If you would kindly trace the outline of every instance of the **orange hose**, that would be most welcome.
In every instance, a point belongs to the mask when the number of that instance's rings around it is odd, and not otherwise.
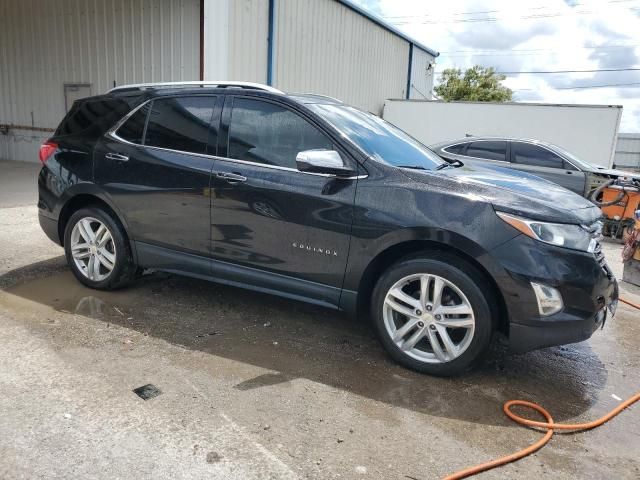
[[[537,451],[547,444],[551,439],[555,430],[563,430],[584,431],[598,427],[617,415],[623,410],[640,400],[640,391],[602,417],[591,422],[576,424],[565,424],[555,423],[550,413],[543,407],[535,403],[522,400],[509,400],[503,406],[503,411],[510,419],[519,424],[529,427],[546,428],[546,433],[542,438],[533,444],[512,454],[464,469],[447,476],[444,480],[456,480],[468,477],[520,459]],[[510,408],[515,405],[531,408],[539,413],[545,418],[546,422],[533,421],[514,414]],[[620,301],[639,310],[640,306],[619,297]]]
[[[625,299],[621,297],[618,300],[632,307],[640,310],[640,305],[636,304]]]
[[[535,452],[540,449],[550,441],[554,433],[554,430],[567,430],[582,431],[592,429],[603,424],[634,403],[640,400],[640,391],[628,399],[623,402],[604,416],[596,420],[590,422],[577,424],[567,424],[555,423],[549,412],[541,406],[535,403],[522,400],[511,400],[506,402],[503,407],[504,413],[512,420],[522,425],[530,427],[547,428],[545,435],[540,440],[529,446],[517,452],[488,462],[464,469],[445,477],[445,480],[455,480],[465,478],[496,467],[518,460]],[[514,413],[509,409],[515,405],[526,407],[530,408],[540,413],[546,420],[546,422],[533,421],[522,417]]]

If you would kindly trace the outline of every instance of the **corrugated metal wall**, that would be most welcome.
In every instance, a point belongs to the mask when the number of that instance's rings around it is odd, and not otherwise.
[[[275,11],[275,60],[274,85],[286,91],[295,92],[313,92],[334,96],[358,107],[380,114],[386,98],[404,98],[407,81],[409,46],[408,42],[341,4],[330,0],[277,0]]]
[[[619,133],[618,135],[614,160],[617,168],[625,168],[640,171],[640,134],[636,133]]]
[[[412,67],[411,78],[410,99],[432,99],[433,79],[433,75],[435,62],[435,58],[427,52],[419,48],[414,46],[413,51]]]
[[[82,95],[102,94],[115,84],[187,80],[198,80],[200,67],[200,0],[0,0],[0,123],[54,129],[65,113],[65,84],[88,84]],[[273,85],[290,92],[313,92],[333,96],[380,115],[385,98],[405,98],[407,85],[409,42],[341,3],[333,0],[275,0]],[[228,79],[266,83],[268,66],[269,0],[204,0],[204,68],[205,78],[213,80]],[[49,133],[13,128],[8,135],[0,134],[0,158],[36,161],[38,147]],[[411,98],[422,98],[419,92],[430,93],[433,79],[425,71],[433,57],[415,46],[413,59]]]
[[[249,81],[261,83],[266,83],[267,77],[268,19],[268,0],[233,0],[230,10],[229,27],[229,80]]]
[[[1,0],[0,8],[0,123],[55,128],[65,113],[64,83],[90,83],[92,94],[103,93],[115,84],[155,81],[196,80],[199,75],[199,0]],[[37,160],[37,148],[46,134],[13,129],[10,135],[0,135],[0,158]]]

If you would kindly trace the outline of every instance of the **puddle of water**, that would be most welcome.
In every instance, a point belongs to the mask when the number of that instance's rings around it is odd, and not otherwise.
[[[581,413],[592,405],[606,382],[607,374],[600,361],[587,344],[565,350],[549,349],[520,356],[510,356],[498,349],[481,368],[457,380],[428,377],[403,369],[390,361],[365,324],[349,320],[331,311],[234,288],[191,279],[160,274],[145,277],[126,289],[110,292],[91,290],[80,284],[69,271],[65,271],[45,278],[40,278],[6,289],[7,293],[56,310],[121,325],[188,348],[262,367],[273,372],[235,385],[238,390],[279,387],[299,378],[305,378],[389,404],[438,416],[461,418],[477,423],[504,422],[496,408],[509,398],[530,398],[545,404],[557,404],[560,397],[565,410],[554,412],[558,420]]]

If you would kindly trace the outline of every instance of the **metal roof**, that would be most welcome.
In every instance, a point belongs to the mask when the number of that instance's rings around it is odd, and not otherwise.
[[[336,0],[341,4],[354,11],[362,15],[387,30],[402,38],[417,47],[435,57],[439,56],[440,53],[430,48],[410,37],[392,25],[381,18],[367,11],[358,5],[354,4],[351,0]]]

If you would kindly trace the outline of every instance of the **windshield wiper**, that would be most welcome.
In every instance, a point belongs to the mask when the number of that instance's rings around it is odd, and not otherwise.
[[[416,165],[400,165],[396,167],[398,168],[402,168],[420,170],[428,170],[428,169],[422,166]]]
[[[435,170],[441,170],[445,168],[451,167],[458,168],[464,166],[463,162],[459,160],[447,160],[447,163],[444,163],[438,166],[437,166]]]

